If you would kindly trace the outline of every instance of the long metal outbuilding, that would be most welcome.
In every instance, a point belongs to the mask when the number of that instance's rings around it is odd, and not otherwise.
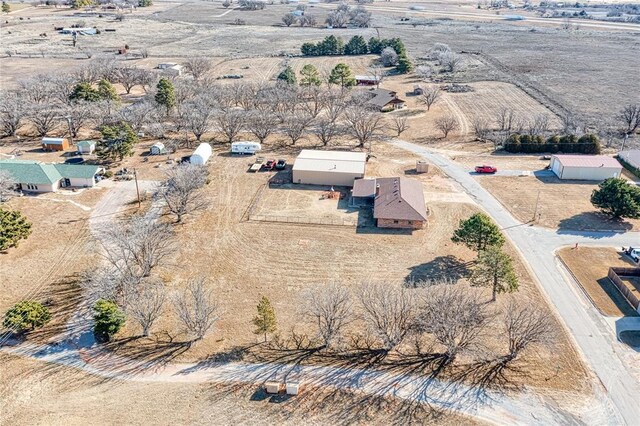
[[[566,180],[584,180],[601,181],[610,178],[620,177],[622,171],[622,167],[618,161],[612,157],[601,155],[553,155],[551,160],[550,167],[553,172],[561,179]]]
[[[299,184],[306,184],[340,186],[352,186],[355,179],[363,178],[365,174],[366,159],[367,155],[363,152],[331,151],[307,150],[302,150],[294,162],[293,171],[293,182]]]

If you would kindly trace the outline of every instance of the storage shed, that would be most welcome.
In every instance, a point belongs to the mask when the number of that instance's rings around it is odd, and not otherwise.
[[[79,141],[77,144],[77,152],[81,154],[93,154],[95,150],[96,146],[96,145],[95,141],[83,140],[85,141]]]
[[[622,171],[622,167],[618,161],[612,157],[601,155],[553,155],[551,159],[550,168],[561,180],[582,180],[601,181],[610,178],[615,178],[620,176]]]
[[[43,137],[41,142],[43,150],[48,151],[63,151],[69,148],[69,143],[68,139],[64,138],[57,138]]]
[[[331,185],[340,186],[353,186],[354,179],[359,179],[364,177],[365,173],[366,157],[366,153],[360,152],[330,151],[306,150],[302,150],[296,159],[293,166],[293,182],[300,184]]]
[[[212,150],[211,146],[207,143],[201,143],[196,149],[190,157],[190,163],[197,165],[205,165],[211,156],[212,154]]]
[[[155,142],[150,148],[150,154],[153,155],[159,155],[164,154],[166,153],[166,149],[164,144],[160,142]]]

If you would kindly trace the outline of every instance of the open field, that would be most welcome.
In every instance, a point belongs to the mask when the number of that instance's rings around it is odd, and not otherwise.
[[[559,251],[558,255],[568,267],[579,282],[581,286],[598,309],[603,315],[615,317],[624,316],[638,316],[636,312],[607,276],[609,268],[616,266],[627,267],[634,264],[628,258],[615,249],[607,248],[578,247],[578,249],[566,248]]]
[[[597,188],[597,183],[582,181],[561,181],[556,176],[537,176],[508,177],[502,176],[477,176],[480,183],[488,190],[519,220],[523,222],[528,222],[532,220],[536,209],[536,200],[538,200],[538,206],[539,220],[535,221],[539,225],[551,228],[579,230],[617,230],[624,231],[640,229],[640,220],[634,219],[629,219],[622,221],[614,221],[594,208],[590,202],[590,197],[593,190]]]

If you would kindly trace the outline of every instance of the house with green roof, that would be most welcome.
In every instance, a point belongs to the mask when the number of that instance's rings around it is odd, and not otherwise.
[[[98,175],[105,171],[102,167],[93,165],[59,164],[49,164],[36,161],[10,159],[12,160],[0,160],[0,171],[4,170],[10,174],[16,182],[18,189],[27,192],[54,192],[63,187],[92,187],[96,184]]]

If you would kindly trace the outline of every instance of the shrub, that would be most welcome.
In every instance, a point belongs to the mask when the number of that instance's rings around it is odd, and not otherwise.
[[[15,332],[20,333],[26,330],[33,330],[46,324],[52,318],[47,308],[43,306],[40,302],[27,300],[19,302],[6,312],[3,322],[3,326],[11,329]]]
[[[540,153],[544,152],[555,153],[559,152],[566,153],[601,154],[601,145],[597,137],[592,134],[587,134],[578,138],[574,135],[557,135],[549,137],[546,141],[540,136],[513,134],[506,140],[504,147],[505,151],[512,153]]]
[[[125,315],[114,302],[101,299],[94,304],[94,335],[97,341],[102,342],[107,342],[111,340],[112,336],[118,332],[125,323]]]
[[[591,198],[591,203],[598,208],[615,219],[628,218],[640,218],[640,188],[634,184],[630,184],[626,179],[620,178],[610,178],[600,183],[599,188],[593,191]]]
[[[19,211],[0,209],[0,251],[5,251],[13,247],[17,247],[20,240],[25,239],[31,234],[31,223],[26,220]]]

